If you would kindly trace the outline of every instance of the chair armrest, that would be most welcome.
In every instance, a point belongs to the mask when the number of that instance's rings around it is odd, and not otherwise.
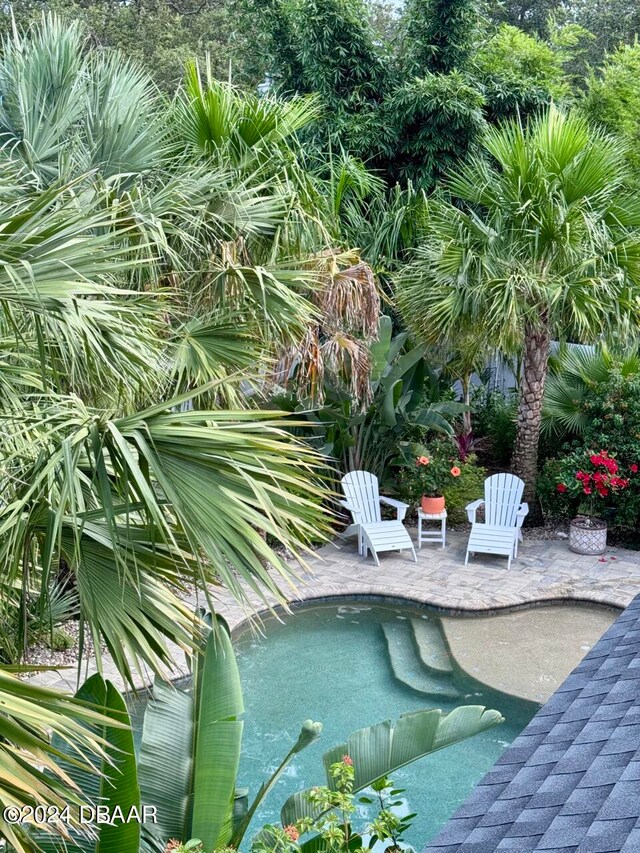
[[[523,522],[529,511],[528,503],[525,502],[521,504],[517,512],[516,517],[516,525],[518,528],[522,527]]]
[[[479,499],[475,501],[470,503],[466,507],[466,509],[468,520],[471,524],[475,524],[476,514],[477,510],[485,503],[484,499]]]
[[[352,506],[346,501],[340,499],[339,504],[348,511],[352,514],[354,523],[359,523],[359,517],[362,513],[362,511]]]
[[[379,498],[380,502],[389,506],[396,508],[397,514],[397,520],[403,521],[406,514],[406,512],[410,505],[392,498],[380,495]]]

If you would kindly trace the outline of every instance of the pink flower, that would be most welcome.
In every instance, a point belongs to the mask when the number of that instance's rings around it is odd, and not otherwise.
[[[453,477],[459,477],[461,473],[461,469],[457,466],[453,466],[450,472]]]
[[[426,465],[430,464],[430,459],[426,456],[420,456],[418,459],[418,463],[421,465]]]
[[[342,756],[342,763],[348,766],[353,766],[353,761],[351,757],[347,754],[346,754]]]
[[[289,837],[291,841],[295,842],[299,839],[300,835],[298,831],[295,826],[290,824],[284,827],[284,833]]]

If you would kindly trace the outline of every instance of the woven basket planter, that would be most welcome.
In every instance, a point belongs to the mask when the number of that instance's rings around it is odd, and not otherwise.
[[[607,541],[607,524],[601,520],[586,516],[579,516],[571,521],[569,532],[569,549],[573,552],[584,555],[599,555],[605,553]]]

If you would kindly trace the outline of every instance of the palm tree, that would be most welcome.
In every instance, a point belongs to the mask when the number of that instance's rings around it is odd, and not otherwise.
[[[622,146],[577,116],[553,108],[523,125],[516,120],[488,131],[484,141],[484,155],[475,156],[447,180],[447,198],[434,200],[431,209],[431,236],[397,280],[398,303],[409,327],[427,341],[455,340],[460,327],[482,330],[488,341],[504,351],[523,353],[516,440],[512,460],[513,470],[526,481],[525,498],[534,504],[542,405],[551,339],[595,340],[612,327],[636,326],[640,321],[640,202],[624,189],[628,176]]]

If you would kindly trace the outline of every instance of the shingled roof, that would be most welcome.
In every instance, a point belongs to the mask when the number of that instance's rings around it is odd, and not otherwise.
[[[427,848],[426,853],[531,853],[535,851],[559,851],[563,853],[640,853],[640,595],[627,608],[525,728]]]

